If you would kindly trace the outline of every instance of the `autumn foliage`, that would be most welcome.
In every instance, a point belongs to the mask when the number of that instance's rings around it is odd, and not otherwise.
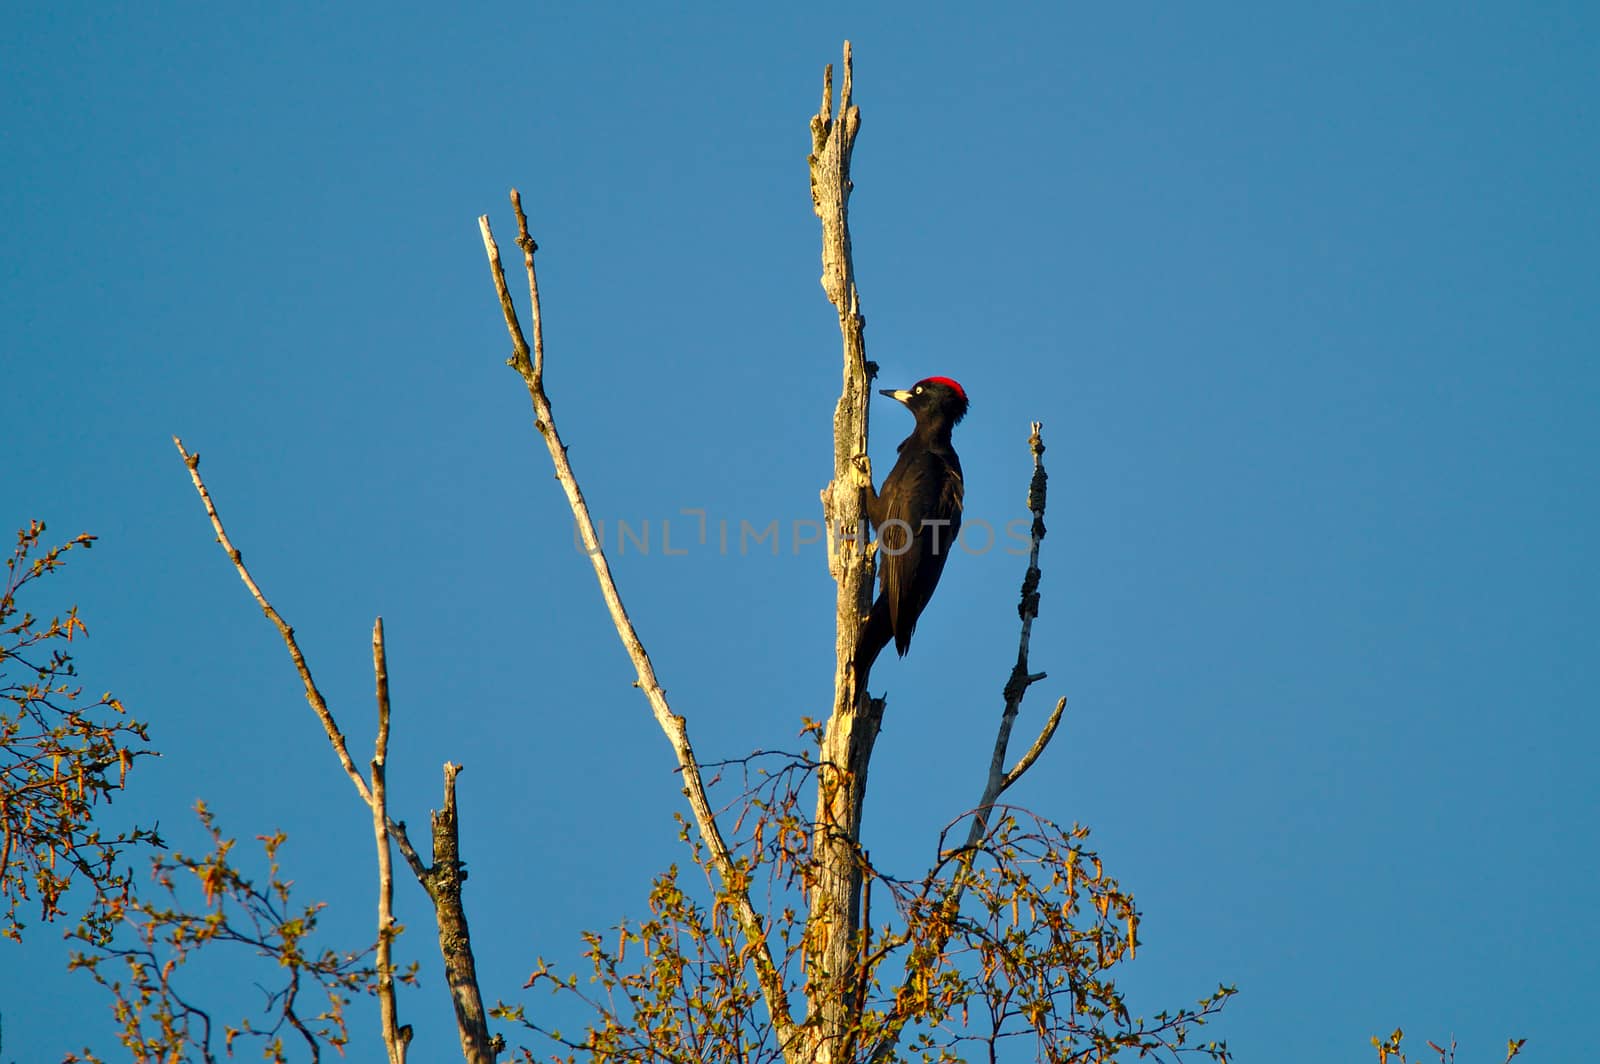
[[[237,1043],[257,1041],[262,1059],[285,1063],[297,1043],[316,1061],[324,1045],[341,1053],[349,1038],[344,1009],[353,997],[370,989],[376,974],[369,960],[371,949],[344,953],[311,945],[325,902],[294,902],[289,879],[280,871],[279,852],[287,838],[281,833],[258,837],[267,867],[265,884],[246,876],[232,861],[235,840],[224,836],[203,802],[196,809],[208,841],[207,852],[197,857],[178,853],[152,860],[153,884],[126,902],[117,933],[73,954],[69,967],[88,972],[112,997],[117,1040],[138,1064],[233,1056]],[[202,976],[186,980],[186,965],[200,950],[220,944],[267,961],[256,984],[264,998],[256,1018],[227,1022],[214,1018]],[[66,1058],[66,1063],[103,1064],[105,1059],[88,1049]]]
[[[136,827],[108,832],[99,821],[103,809],[124,786],[137,759],[150,755],[146,725],[129,717],[122,703],[108,692],[92,700],[86,698],[68,647],[89,631],[74,607],[45,621],[20,604],[30,585],[61,568],[69,551],[90,548],[96,537],[83,533],[57,546],[41,547],[46,524],[34,520],[18,533],[0,600],[0,815],[4,833],[0,843],[0,896],[5,904],[0,933],[20,942],[27,913],[46,923],[67,915],[67,892],[82,884],[82,933],[94,940],[108,936],[128,901],[132,873],[124,858],[139,847],[162,845],[155,830]]]

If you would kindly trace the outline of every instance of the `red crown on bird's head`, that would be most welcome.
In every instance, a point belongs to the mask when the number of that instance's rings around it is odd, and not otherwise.
[[[923,380],[920,384],[941,384],[951,389],[964,400],[968,399],[964,389],[957,381],[952,378],[941,376],[935,376]]]

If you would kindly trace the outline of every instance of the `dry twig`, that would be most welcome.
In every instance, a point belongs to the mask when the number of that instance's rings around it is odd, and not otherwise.
[[[242,553],[233,545],[224,528],[217,510],[199,472],[199,455],[189,453],[176,435],[173,440],[189,471],[194,485],[202,501],[220,544],[259,607],[278,630],[302,681],[307,701],[317,715],[344,770],[364,802],[370,806],[372,799],[368,786],[349,754],[343,733],[339,729],[323,696],[315,683],[305,658],[296,640],[294,630],[269,602],[243,562]]]

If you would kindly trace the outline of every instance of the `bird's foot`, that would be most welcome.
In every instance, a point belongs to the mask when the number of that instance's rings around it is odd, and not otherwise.
[[[870,489],[873,485],[873,481],[870,456],[863,454],[853,456],[852,467],[855,478],[856,486]]]

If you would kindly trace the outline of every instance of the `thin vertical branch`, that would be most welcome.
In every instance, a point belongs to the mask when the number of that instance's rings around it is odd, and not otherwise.
[[[508,364],[522,376],[534,410],[535,425],[545,443],[596,575],[597,581],[619,637],[636,670],[636,685],[642,690],[677,759],[684,793],[752,958],[761,992],[786,1057],[797,1062],[796,1031],[782,979],[774,962],[763,921],[750,902],[747,878],[736,866],[709,801],[701,770],[690,743],[685,718],[673,713],[648,654],[626,610],[582,492],[557,429],[543,381],[543,347],[540,306],[534,257],[537,246],[530,235],[519,195],[514,189],[510,194],[518,225],[517,244],[523,251],[535,338],[531,348],[521,327],[505,277],[500,255],[487,215],[479,218],[482,238],[513,349]]]
[[[376,952],[377,986],[382,1032],[390,1064],[404,1064],[412,1032],[409,1025],[403,1027],[398,1023],[391,947],[395,932],[393,913],[393,874],[389,835],[387,830],[386,761],[390,720],[390,707],[383,624],[380,616],[375,622],[373,633],[373,664],[375,676],[378,725],[373,758],[370,765],[373,822],[379,874],[378,935]]]
[[[1005,764],[1011,731],[1026,692],[1031,685],[1046,678],[1046,673],[1029,673],[1029,652],[1033,620],[1038,616],[1040,600],[1039,586],[1042,574],[1038,564],[1042,541],[1046,533],[1044,521],[1048,477],[1041,459],[1045,449],[1041,434],[1042,422],[1032,422],[1029,441],[1034,466],[1028,494],[1028,506],[1032,516],[1029,561],[1023,580],[1018,607],[1021,625],[1017,658],[1003,691],[1003,709],[985,788],[969,831],[967,847],[975,846],[987,831],[990,810],[1001,793],[1012,785],[1032,765],[1055,732],[1065,705],[1065,697],[1061,699],[1033,745],[1012,770],[1006,771]]]
[[[517,243],[524,256],[524,264],[529,286],[530,312],[532,327],[532,351],[531,380],[542,389],[544,358],[544,347],[542,329],[542,313],[534,261],[537,245],[529,233],[526,216],[521,204],[519,193],[514,188],[510,194],[518,222],[518,234]]]

